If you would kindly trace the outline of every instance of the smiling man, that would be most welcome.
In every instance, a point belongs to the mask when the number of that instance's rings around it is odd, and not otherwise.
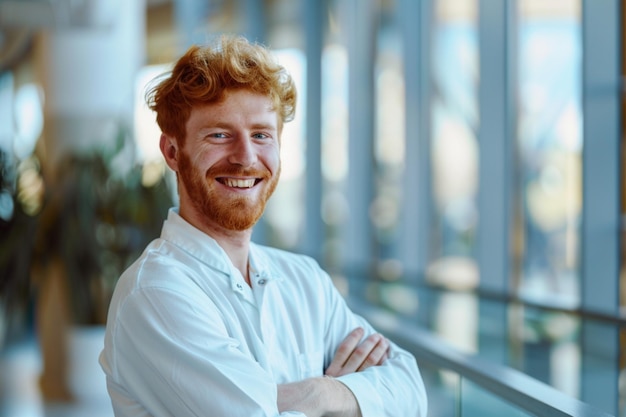
[[[165,416],[190,417],[313,416],[416,417],[426,415],[426,395],[415,358],[377,333],[366,321],[351,312],[325,272],[311,258],[251,243],[252,231],[275,188],[280,174],[280,141],[283,124],[293,119],[297,94],[291,78],[266,49],[238,37],[222,37],[214,47],[192,47],[148,93],[147,100],[162,131],[159,145],[166,162],[177,175],[179,206],[170,210],[160,238],[154,240],[118,281],[109,311],[104,349],[100,357],[116,417]]]

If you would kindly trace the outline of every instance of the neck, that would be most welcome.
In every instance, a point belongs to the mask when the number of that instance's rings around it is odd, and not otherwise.
[[[251,232],[252,231],[238,232],[233,232],[233,234],[229,236],[216,236],[209,233],[208,234],[215,239],[227,254],[233,264],[241,273],[246,282],[250,285],[249,270],[248,266],[249,260],[249,251]]]
[[[252,232],[252,228],[241,231],[235,231],[226,229],[211,222],[203,221],[199,220],[195,217],[189,215],[181,209],[180,214],[185,220],[217,241],[217,242],[226,253],[233,264],[241,273],[246,282],[250,285],[250,282],[248,270],[249,250]]]

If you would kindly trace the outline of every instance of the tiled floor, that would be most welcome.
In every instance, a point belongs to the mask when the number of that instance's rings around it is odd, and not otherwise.
[[[41,358],[37,342],[34,337],[28,337],[7,347],[0,355],[0,417],[114,417],[106,389],[105,378],[97,362],[99,351],[102,345],[103,329],[86,329],[74,331],[71,338],[74,348],[71,355],[73,365],[70,371],[70,383],[76,399],[73,403],[45,403],[37,385],[41,369]]]

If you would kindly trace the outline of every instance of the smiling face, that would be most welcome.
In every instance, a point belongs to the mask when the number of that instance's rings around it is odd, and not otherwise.
[[[267,201],[276,187],[280,172],[280,155],[278,117],[268,97],[245,90],[235,90],[226,93],[224,99],[218,103],[193,107],[186,125],[186,136],[182,146],[172,137],[165,135],[161,136],[161,149],[170,168],[177,172],[181,216],[200,229],[213,232],[222,230],[239,231],[251,229],[263,213]]]

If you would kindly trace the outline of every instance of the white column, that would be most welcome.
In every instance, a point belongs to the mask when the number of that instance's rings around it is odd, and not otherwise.
[[[83,152],[113,141],[119,124],[132,124],[134,90],[136,73],[145,62],[145,21],[146,9],[145,0],[134,0],[125,2],[93,1],[89,13],[94,15],[84,24],[74,24],[70,21],[41,32],[37,42],[38,73],[45,93],[44,115],[45,121],[44,134],[46,158],[49,164],[54,165],[60,156],[69,152]]]

